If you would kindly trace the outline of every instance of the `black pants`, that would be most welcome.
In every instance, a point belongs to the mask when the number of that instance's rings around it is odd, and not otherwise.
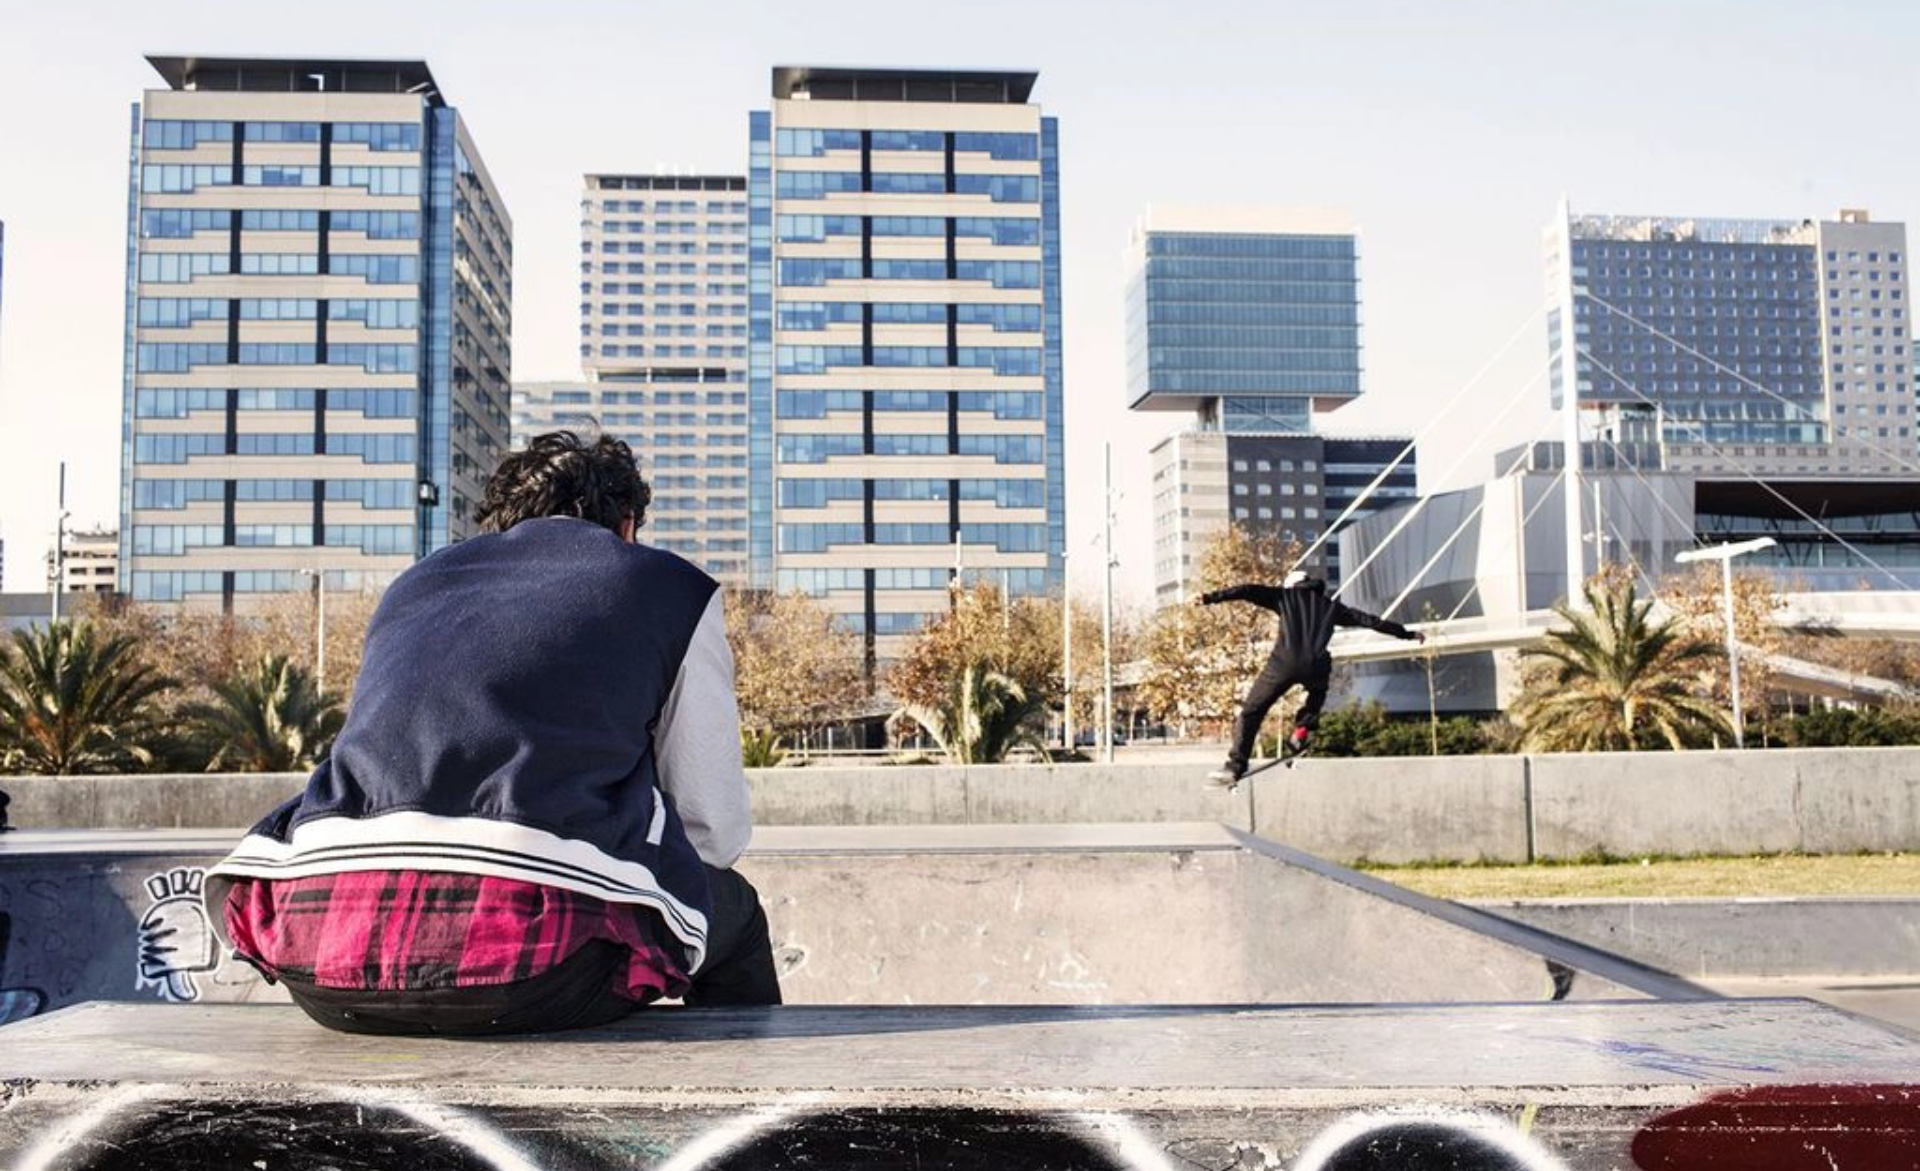
[[[1259,729],[1274,704],[1291,688],[1303,685],[1306,689],[1305,703],[1296,717],[1296,725],[1310,729],[1315,728],[1326,699],[1332,671],[1331,657],[1326,655],[1304,660],[1281,655],[1270,657],[1249,688],[1236,721],[1228,761],[1231,766],[1244,769],[1254,749]]]
[[[383,992],[331,989],[293,980],[282,980],[294,1002],[315,1022],[343,1032],[388,1035],[436,1035],[465,1036],[552,1032],[608,1024],[640,1006],[613,990],[628,962],[628,950],[610,942],[596,940],[548,971],[529,979],[500,985]],[[683,1003],[703,1007],[775,1005],[781,1003],[767,920],[754,887],[735,871],[707,868],[712,902],[706,954]]]

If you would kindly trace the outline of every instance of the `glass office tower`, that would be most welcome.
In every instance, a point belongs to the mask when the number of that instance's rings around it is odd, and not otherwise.
[[[1186,412],[1190,424],[1155,446],[1153,454],[1154,576],[1156,603],[1171,604],[1189,597],[1204,545],[1231,523],[1311,546],[1408,443],[1393,437],[1344,440],[1318,434],[1319,419],[1361,395],[1361,334],[1357,236],[1339,213],[1239,207],[1154,207],[1136,228],[1129,251],[1125,318],[1130,409]],[[1352,514],[1356,517],[1414,492],[1415,466],[1411,453]],[[1330,539],[1304,567],[1338,581],[1338,546]]]
[[[1578,399],[1586,434],[1615,442],[1636,465],[1712,474],[1743,468],[1760,474],[1898,473],[1912,458],[1916,425],[1907,318],[1909,282],[1904,224],[1874,222],[1866,211],[1844,210],[1835,221],[1721,219],[1663,216],[1576,215],[1547,229],[1549,293],[1562,300],[1571,281],[1580,357]],[[1553,387],[1559,402],[1560,369],[1555,363]]]
[[[1833,219],[1758,220],[1668,216],[1563,215],[1545,232],[1548,291],[1561,306],[1571,300],[1578,360],[1577,414],[1584,475],[1639,475],[1657,470],[1684,478],[1691,507],[1683,510],[1700,539],[1716,542],[1771,536],[1777,544],[1741,561],[1748,568],[1771,567],[1783,586],[1884,588],[1909,581],[1920,568],[1920,411],[1911,356],[1910,268],[1904,224],[1874,221],[1866,210],[1844,209]],[[1564,443],[1529,452],[1533,465],[1556,470],[1564,460]],[[1555,311],[1548,344],[1558,353],[1561,314]],[[1555,404],[1563,391],[1559,361],[1553,363]]]
[[[243,610],[259,596],[306,588],[317,573],[330,589],[380,585],[420,556],[474,532],[473,509],[508,440],[512,226],[459,113],[446,104],[424,62],[149,57],[169,88],[149,91],[135,113],[128,232],[128,308],[123,426],[120,587],[139,600]]]
[[[752,115],[749,178],[749,563],[754,584],[807,591],[866,637],[871,663],[882,668],[928,619],[947,610],[953,578],[982,576],[1018,594],[1041,594],[1059,583],[1064,549],[1064,463],[1060,310],[1057,127],[1028,101],[1035,73],[779,68],[774,71],[772,109]]]

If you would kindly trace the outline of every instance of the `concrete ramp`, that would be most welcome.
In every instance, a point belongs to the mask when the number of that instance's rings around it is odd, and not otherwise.
[[[8,1027],[0,1044],[0,1165],[23,1171],[166,1171],[204,1168],[561,1171],[752,1169],[1187,1171],[1194,1168],[1644,1171],[1895,1171],[1920,1165],[1920,1043],[1802,1001],[1308,1008],[1030,1008],[651,1010],[607,1029],[542,1039],[464,1042],[353,1037],[325,1032],[287,1006],[88,1005]]]
[[[788,1001],[801,1004],[1229,1004],[1480,1001],[1707,996],[1691,984],[1523,925],[1412,893],[1224,826],[1192,825],[780,828],[762,829],[742,867],[766,900]],[[18,990],[24,1006],[55,1008],[91,999],[223,1003],[285,999],[220,948],[198,902],[203,873],[239,835],[177,830],[22,832],[0,838],[1,991]]]
[[[1649,996],[1679,1000],[1711,995],[1685,981],[1487,914],[1423,896],[1228,827],[1196,823],[1168,825],[780,828],[761,830],[744,871],[758,884],[768,904],[786,992],[799,1003],[1101,1004],[1132,1003],[1214,1004],[1498,1000]]]

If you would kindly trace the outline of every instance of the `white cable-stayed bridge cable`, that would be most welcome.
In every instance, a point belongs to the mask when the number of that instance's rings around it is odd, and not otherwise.
[[[1630,462],[1613,439],[1603,435],[1602,437],[1622,463],[1639,481],[1656,504],[1672,518],[1697,549],[1706,544],[1693,529],[1692,523],[1669,504],[1639,469]],[[1612,530],[1636,575],[1645,581],[1650,595],[1657,595],[1657,583],[1652,573],[1639,563],[1626,536],[1610,519],[1602,519],[1605,526]]]
[[[1693,522],[1673,508],[1646,477],[1636,464],[1631,461],[1610,436],[1601,435],[1601,439],[1608,444],[1620,461],[1647,491],[1651,499],[1671,517],[1687,535],[1695,547],[1703,547],[1708,543],[1695,532]]]
[[[1307,562],[1415,450],[1421,438],[1426,436],[1532,328],[1553,302],[1549,300],[1542,302],[1479,369],[1443,404],[1433,413],[1431,421],[1411,438],[1401,450],[1347,506],[1335,519],[1324,527],[1289,568],[1297,568]]]
[[[1707,436],[1701,422],[1683,419],[1677,421],[1679,425],[1698,429],[1700,442],[1713,450],[1716,456],[1857,557],[1864,563],[1888,578],[1899,590],[1909,588],[1905,581],[1847,540],[1829,526],[1780,492],[1764,479],[1755,473],[1741,460],[1727,454],[1723,449],[1725,445],[1715,442]],[[1604,363],[1588,354],[1587,360],[1630,392],[1650,405],[1659,406],[1655,401]]]
[[[1504,405],[1486,423],[1468,444],[1462,446],[1459,453],[1440,478],[1444,480],[1469,456],[1479,453],[1480,444],[1533,389],[1552,368],[1557,359],[1550,359],[1510,397]],[[1342,584],[1331,595],[1337,600],[1340,595],[1423,511],[1430,497],[1418,497],[1389,532],[1358,566],[1342,569]]]
[[[1563,467],[1547,482],[1546,489],[1522,515],[1518,529],[1523,530],[1542,506],[1553,497],[1553,490],[1567,479],[1567,470]],[[1461,612],[1481,590],[1481,579],[1476,575],[1466,591],[1448,614],[1439,622],[1448,623],[1459,617]],[[1511,550],[1514,540],[1513,533],[1508,533],[1496,551],[1502,556]],[[1524,610],[1524,597],[1522,597],[1522,607]]]
[[[1589,291],[1581,289],[1577,294],[1683,351],[1732,376],[1735,380],[1772,398],[1811,421],[1833,426],[1831,420],[1823,420],[1808,408],[1690,345],[1667,332]],[[1864,436],[1857,439],[1849,439],[1856,445],[1871,450],[1909,471],[1920,473],[1920,464],[1904,457],[1896,447],[1883,447]],[[1821,339],[1821,365],[1826,363],[1825,342]]]

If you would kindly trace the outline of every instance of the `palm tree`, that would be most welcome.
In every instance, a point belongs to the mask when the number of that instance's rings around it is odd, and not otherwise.
[[[894,727],[909,719],[932,736],[952,764],[990,763],[1003,760],[1012,748],[1024,742],[1046,751],[1033,723],[1047,708],[1042,700],[1030,697],[1025,688],[1008,676],[974,663],[964,668],[937,705],[906,704],[893,714],[888,723]]]
[[[308,769],[326,756],[345,719],[338,698],[319,689],[309,673],[280,654],[262,657],[234,676],[214,686],[214,701],[191,706],[181,713],[206,753],[206,771],[285,772]]]
[[[767,768],[777,766],[785,757],[782,734],[771,727],[741,727],[742,756],[743,766],[749,768]]]
[[[151,702],[175,683],[139,660],[133,638],[123,635],[102,637],[91,621],[55,622],[43,630],[16,631],[12,653],[0,651],[0,766],[15,771],[61,775],[142,770],[152,765],[165,739]]]
[[[1697,691],[1698,666],[1721,653],[1713,640],[1687,634],[1675,621],[1649,622],[1652,601],[1638,601],[1631,581],[1604,585],[1588,582],[1583,589],[1588,609],[1579,613],[1563,602],[1553,608],[1569,626],[1548,632],[1544,644],[1522,649],[1521,656],[1541,663],[1547,668],[1534,674],[1513,713],[1525,729],[1522,748],[1534,751],[1587,751],[1633,749],[1654,732],[1672,749],[1683,748],[1703,730],[1723,730],[1727,724],[1718,709]]]

